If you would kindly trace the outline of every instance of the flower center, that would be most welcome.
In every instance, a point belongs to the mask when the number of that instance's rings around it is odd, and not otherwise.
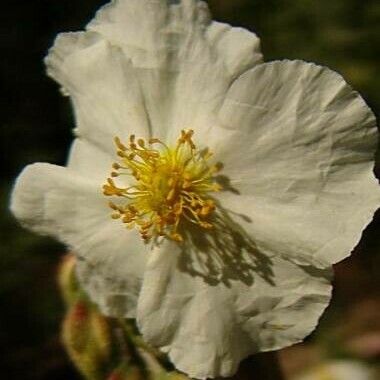
[[[159,139],[153,138],[148,140],[136,139],[134,135],[130,136],[128,146],[124,145],[117,136],[114,140],[117,148],[118,162],[114,163],[111,176],[103,187],[103,195],[119,197],[122,202],[109,202],[113,219],[121,219],[129,229],[137,228],[145,242],[163,236],[178,242],[183,242],[183,225],[186,221],[199,226],[204,229],[209,229],[213,227],[211,216],[216,206],[214,201],[210,198],[209,193],[221,190],[220,185],[216,183],[215,174],[223,168],[221,164],[210,165],[209,160],[212,154],[208,149],[198,150],[192,139],[194,132],[190,130],[183,130],[174,147],[169,147]],[[133,180],[131,186],[125,187],[119,187],[113,178],[125,175],[130,176]]]

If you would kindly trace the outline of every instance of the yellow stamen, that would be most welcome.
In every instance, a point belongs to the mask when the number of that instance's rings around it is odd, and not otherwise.
[[[208,149],[199,151],[193,141],[194,130],[182,130],[174,148],[170,148],[158,138],[151,138],[147,141],[141,138],[137,139],[132,134],[126,147],[117,136],[114,140],[120,160],[112,165],[112,172],[103,188],[103,195],[117,197],[122,199],[121,203],[109,202],[109,206],[113,211],[111,215],[113,219],[121,219],[128,229],[137,228],[145,242],[163,236],[179,243],[183,242],[183,232],[188,222],[195,224],[204,229],[213,228],[212,215],[216,207],[215,203],[210,197],[209,193],[219,191],[221,187],[215,181],[214,175],[222,169],[222,164],[209,165],[208,161],[213,154]],[[113,179],[128,174],[135,182],[127,187],[119,187]],[[155,144],[160,144],[157,150]]]

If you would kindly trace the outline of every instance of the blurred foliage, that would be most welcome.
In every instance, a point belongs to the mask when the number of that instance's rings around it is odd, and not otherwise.
[[[2,87],[0,141],[0,158],[2,165],[2,176],[0,180],[0,234],[1,238],[0,275],[0,338],[1,342],[0,365],[8,380],[16,379],[35,380],[77,378],[61,349],[58,333],[63,309],[55,284],[55,273],[63,247],[49,239],[38,237],[20,228],[8,212],[9,196],[13,180],[25,165],[39,160],[64,165],[74,123],[69,102],[59,94],[57,85],[46,77],[42,60],[58,32],[81,29],[92,17],[95,10],[106,1],[96,0],[77,1],[73,0],[3,0],[0,18],[0,43],[1,47],[0,80]],[[255,31],[261,38],[265,60],[288,58],[312,61],[327,66],[341,73],[363,96],[378,116],[380,108],[380,77],[376,75],[379,67],[380,47],[380,2],[376,0],[209,0],[210,6],[216,19]],[[353,258],[338,266],[334,300],[316,334],[316,338],[326,335],[352,305],[366,298],[373,298],[379,291],[380,250],[378,237],[379,223],[379,217],[367,231]],[[114,379],[120,378],[115,371]]]

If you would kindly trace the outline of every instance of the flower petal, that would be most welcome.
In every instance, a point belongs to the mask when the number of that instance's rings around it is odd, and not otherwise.
[[[94,184],[99,189],[109,176],[111,171],[112,165],[115,160],[115,158],[106,153],[93,144],[86,140],[77,138],[73,143],[70,150],[67,166],[69,168],[85,178],[94,182]]]
[[[45,60],[49,75],[59,82],[64,87],[64,91],[70,95],[73,102],[77,123],[76,134],[90,141],[107,152],[114,153],[113,139],[115,136],[124,137],[134,133],[145,135],[149,132],[149,117],[145,108],[140,88],[133,69],[132,65],[117,46],[113,46],[98,34],[90,32],[60,34]]]
[[[227,24],[213,21],[210,25],[207,31],[207,36],[211,45],[223,59],[226,67],[231,76],[236,78],[249,69],[262,62],[263,57],[261,53],[260,40],[256,35],[243,28],[233,27]]]
[[[136,300],[138,294],[145,265],[145,247],[137,233],[126,233],[121,223],[116,223],[110,217],[108,209],[100,188],[94,186],[94,182],[81,176],[69,169],[53,165],[40,163],[29,166],[21,173],[16,182],[12,197],[11,208],[16,217],[27,227],[41,234],[53,236],[70,247],[83,262],[79,266],[79,272],[85,283],[82,283],[96,302],[102,306],[105,313],[133,317],[135,312]],[[90,271],[93,277],[87,276]],[[106,279],[112,278],[112,282]]]
[[[198,41],[189,41],[199,39],[215,52],[214,60],[220,58],[223,62],[231,77],[236,77],[249,68],[262,61],[262,55],[260,49],[260,41],[256,35],[242,28],[234,28],[227,24],[211,21],[208,8],[206,2],[195,0],[180,0],[175,3],[165,0],[158,1],[146,0],[117,0],[103,7],[97,14],[95,19],[89,24],[88,29],[100,33],[113,44],[122,48],[126,55],[130,57],[135,67],[154,68],[160,68],[178,71],[176,65],[195,52],[188,51],[196,45]]]
[[[380,195],[378,183],[373,174],[374,154],[377,143],[377,132],[375,118],[360,96],[347,85],[341,76],[326,68],[299,61],[283,61],[260,65],[240,77],[231,87],[219,114],[221,130],[212,140],[219,158],[225,163],[225,173],[229,180],[230,188],[240,195],[228,191],[220,194],[219,199],[225,207],[250,218],[251,222],[245,224],[259,248],[268,253],[279,253],[298,262],[309,263],[322,267],[341,260],[348,255],[359,240],[363,229],[371,220],[374,212],[380,204]]]
[[[83,33],[68,33],[60,35],[46,60],[49,74],[62,84],[73,100],[78,125],[77,133],[108,151],[112,148],[112,138],[117,135],[121,137],[134,133],[143,137],[153,135],[169,142],[176,139],[181,129],[200,127],[202,132],[215,124],[215,109],[219,107],[230,84],[242,71],[255,65],[262,60],[259,40],[253,33],[210,21],[207,5],[203,2],[192,0],[183,0],[171,5],[169,1],[137,0],[119,0],[104,6]]]
[[[190,267],[197,266],[195,257],[200,253],[195,249],[182,251],[172,243],[153,251],[149,259],[138,304],[137,319],[140,330],[145,340],[167,352],[176,368],[194,378],[203,379],[221,376],[230,376],[235,373],[241,360],[247,356],[256,352],[278,349],[300,341],[314,329],[321,314],[329,302],[331,287],[329,281],[331,274],[331,269],[318,270],[307,267],[303,268],[277,257],[267,261],[263,259],[262,265],[268,265],[271,275],[269,279],[254,270],[249,274],[250,281],[239,280],[239,273],[230,273],[230,282],[225,282],[226,278],[211,285],[207,278],[207,269],[204,277],[196,274],[197,270],[184,269],[183,260],[187,260]],[[213,259],[215,252],[204,249],[205,260],[202,269],[208,268],[206,257]],[[221,258],[216,256],[216,262]],[[225,270],[234,270],[230,267]]]

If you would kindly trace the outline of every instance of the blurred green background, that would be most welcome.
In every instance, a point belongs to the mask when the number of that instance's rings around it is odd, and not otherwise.
[[[74,123],[69,103],[58,93],[58,86],[46,77],[42,60],[57,33],[81,29],[92,17],[96,9],[107,1],[93,0],[80,1],[70,0],[6,0],[1,2],[0,27],[1,58],[0,62],[1,104],[0,154],[2,165],[0,184],[1,207],[0,218],[0,372],[7,379],[43,380],[48,379],[76,379],[77,375],[70,365],[59,343],[59,327],[64,312],[55,281],[55,275],[60,258],[65,251],[64,247],[49,239],[36,236],[19,227],[8,211],[9,196],[13,181],[24,166],[37,160],[64,165]],[[374,0],[209,0],[215,19],[255,31],[261,38],[265,60],[286,58],[312,61],[329,67],[339,72],[360,92],[378,116],[380,111],[380,1]],[[334,299],[320,326],[306,344],[284,351],[281,355],[285,370],[291,374],[308,363],[313,364],[321,353],[315,354],[315,347],[325,347],[322,354],[334,357],[358,357],[370,363],[378,362],[379,352],[366,353],[353,351],[351,339],[380,333],[380,275],[379,216],[367,230],[354,255],[337,266]]]

